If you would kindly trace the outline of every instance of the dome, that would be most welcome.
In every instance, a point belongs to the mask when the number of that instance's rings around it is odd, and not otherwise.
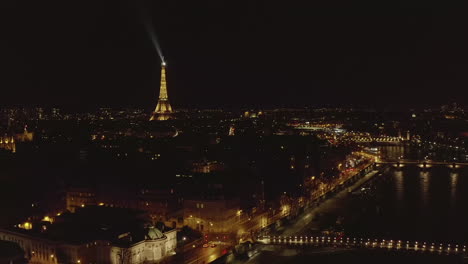
[[[148,230],[146,238],[152,240],[154,240],[159,239],[164,237],[164,234],[158,229],[154,227],[149,227]]]

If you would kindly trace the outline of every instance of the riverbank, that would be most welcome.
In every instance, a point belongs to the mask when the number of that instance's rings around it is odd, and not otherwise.
[[[360,179],[355,182],[350,186],[341,190],[333,196],[325,200],[318,205],[307,210],[302,214],[298,218],[292,225],[285,228],[281,233],[281,235],[286,236],[296,235],[302,233],[312,231],[320,231],[323,224],[326,220],[322,216],[329,214],[335,213],[342,209],[346,204],[346,200],[350,194],[350,190],[354,190],[365,183],[380,172],[377,170],[373,170]]]
[[[281,264],[287,264],[292,263],[296,264],[317,262],[318,263],[354,263],[369,264],[378,262],[382,264],[399,263],[401,264],[410,263],[447,264],[466,263],[461,255],[441,255],[429,253],[398,251],[378,250],[353,249],[321,248],[308,248],[304,249],[289,250],[287,249],[274,249],[260,252],[254,255],[250,258],[241,260],[227,257],[219,260],[213,263],[220,264],[243,264],[258,263]]]

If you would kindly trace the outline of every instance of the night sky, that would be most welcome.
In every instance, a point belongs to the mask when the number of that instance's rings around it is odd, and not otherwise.
[[[194,107],[243,106],[262,107],[342,105],[395,106],[409,107],[454,102],[466,104],[468,91],[468,23],[466,6],[451,3],[450,7],[414,1],[370,1],[362,2],[350,1],[275,1],[149,1],[132,0],[120,1],[10,1],[0,3],[1,40],[0,45],[0,105],[60,106],[81,109],[100,106],[153,108],[156,102],[159,85],[160,61],[142,22],[145,13],[149,15],[168,63],[168,86],[170,100],[174,107]]]

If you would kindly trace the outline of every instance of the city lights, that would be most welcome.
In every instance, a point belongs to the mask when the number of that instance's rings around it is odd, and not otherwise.
[[[206,5],[195,1],[186,11],[182,5],[148,1],[134,5],[136,13],[119,4],[110,6],[97,1],[51,11],[53,6],[38,1],[32,12],[25,12],[23,5],[9,4],[4,19],[12,22],[2,36],[8,51],[1,55],[5,73],[0,80],[5,91],[0,98],[0,158],[3,170],[0,174],[0,208],[0,250],[3,263],[74,264],[219,263],[333,262],[333,258],[342,262],[429,262],[433,259],[445,263],[467,259],[468,227],[464,222],[468,200],[465,181],[468,165],[468,112],[465,70],[466,41],[462,33],[468,25],[462,8],[455,12],[439,5],[407,8],[398,4],[389,8],[377,2],[365,8],[382,5],[385,16],[364,16],[360,6],[321,2],[319,8],[286,3],[278,6],[265,1],[262,5]],[[39,45],[22,45],[40,36]],[[433,16],[436,9],[445,11]]]

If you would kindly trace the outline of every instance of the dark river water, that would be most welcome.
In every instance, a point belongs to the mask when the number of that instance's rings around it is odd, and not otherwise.
[[[413,164],[399,169],[393,168],[364,186],[371,189],[357,197],[353,197],[350,206],[359,210],[349,227],[351,232],[357,235],[362,232],[367,235],[392,239],[406,239],[437,242],[468,242],[468,168],[464,167],[456,169],[452,169],[444,166],[435,166],[424,170]]]
[[[437,165],[429,168],[423,169],[415,165],[408,165],[401,168],[390,167],[386,172],[364,185],[368,189],[360,195],[352,195],[346,209],[344,225],[345,231],[353,235],[381,238],[434,242],[463,243],[468,244],[468,167],[460,167],[455,169],[442,165]],[[404,148],[392,147],[382,150],[384,155],[399,156],[412,151]]]

